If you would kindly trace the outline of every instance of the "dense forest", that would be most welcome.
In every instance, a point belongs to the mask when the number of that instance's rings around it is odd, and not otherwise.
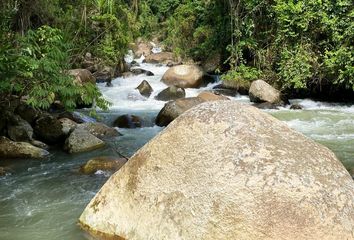
[[[80,85],[76,83],[66,74],[66,70],[77,67],[86,52],[90,52],[103,63],[113,67],[119,72],[124,62],[124,57],[133,41],[139,38],[148,40],[156,39],[181,59],[189,59],[201,64],[209,59],[217,60],[218,66],[215,72],[222,75],[225,82],[237,87],[247,87],[253,79],[263,79],[280,89],[285,93],[296,96],[337,97],[343,93],[353,97],[354,83],[354,9],[352,0],[223,0],[163,0],[159,1],[145,0],[77,0],[73,1],[63,0],[2,0],[0,4],[1,19],[0,26],[0,89],[2,102],[11,95],[26,96],[28,103],[35,107],[46,109],[57,99],[68,109],[75,108],[79,98],[83,104],[91,103],[96,97],[98,106],[105,108],[108,103],[100,97],[100,93],[93,84]]]

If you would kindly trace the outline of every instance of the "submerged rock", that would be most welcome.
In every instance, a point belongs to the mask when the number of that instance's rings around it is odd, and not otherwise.
[[[141,83],[136,89],[139,90],[140,94],[145,97],[149,98],[153,91],[153,89],[149,83],[145,80],[144,79]]]
[[[300,110],[304,108],[299,104],[294,104],[292,105],[291,105],[290,109],[293,110]]]
[[[167,85],[170,86],[176,86],[182,88],[197,88],[201,86],[203,82],[203,79],[205,75],[201,68],[195,65],[179,65],[177,66],[171,67],[163,76],[161,81]]]
[[[230,101],[216,101],[202,104],[184,114],[142,148],[128,161],[126,165],[111,177],[85,209],[80,218],[81,225],[92,233],[113,239],[201,239],[205,240],[246,239],[352,239],[354,230],[354,183],[347,171],[330,150],[288,127],[286,124],[253,107]]]
[[[34,146],[29,143],[25,142],[15,142],[5,137],[0,137],[0,158],[43,158],[50,154],[45,150]]]
[[[176,99],[184,98],[186,95],[185,90],[184,88],[180,88],[175,86],[170,86],[159,93],[155,98],[156,100],[163,101],[178,100]]]
[[[105,146],[105,142],[91,134],[89,131],[83,129],[77,128],[70,134],[70,136],[66,139],[65,143],[64,150],[70,153],[77,153],[86,152],[94,150],[101,148]]]
[[[120,116],[115,120],[113,125],[116,127],[123,128],[138,128],[142,127],[141,121],[140,117],[133,115],[128,114]]]
[[[85,165],[81,166],[80,171],[81,173],[86,174],[93,174],[97,172],[98,170],[107,171],[114,171],[114,172],[120,169],[127,161],[126,159],[122,158],[104,157],[97,157],[88,161]]]
[[[264,81],[262,80],[258,80],[253,82],[252,83],[249,90],[249,95],[251,102],[260,103],[264,102],[268,102],[274,104],[284,103],[283,102],[280,92]]]

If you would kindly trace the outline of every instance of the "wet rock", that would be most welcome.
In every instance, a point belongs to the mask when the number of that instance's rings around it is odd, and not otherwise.
[[[98,170],[115,172],[119,170],[127,161],[127,160],[123,158],[107,157],[95,157],[97,158],[90,159],[85,165],[81,166],[80,171],[81,173],[86,174],[93,174],[97,172]]]
[[[60,118],[59,121],[61,124],[62,128],[62,132],[67,136],[76,128],[78,124],[74,121],[68,118]]]
[[[185,98],[186,95],[185,90],[185,89],[174,86],[170,86],[159,93],[155,98],[157,100],[164,101],[177,100],[175,99]]]
[[[281,93],[263,80],[259,80],[252,82],[251,86],[249,90],[249,95],[251,102],[259,103],[266,102],[272,103],[275,104],[283,103],[281,95]]]
[[[132,72],[123,72],[122,75],[123,78],[129,78],[135,76]]]
[[[24,142],[28,142],[32,140],[33,136],[33,129],[29,123],[21,118],[20,116],[16,115],[12,115],[9,119],[8,121],[7,132],[11,140],[15,141]]]
[[[40,141],[32,139],[30,142],[30,144],[36,147],[47,150],[49,149],[49,146],[46,144]]]
[[[237,95],[237,93],[238,93],[236,89],[227,87],[225,85],[221,84],[218,85],[214,87],[213,88],[213,92],[216,94],[222,95],[231,96],[233,97]]]
[[[90,71],[86,69],[73,69],[68,71],[68,74],[74,77],[75,79],[74,81],[79,84],[81,85],[87,83],[97,84],[96,83],[96,78],[92,75]]]
[[[5,176],[7,174],[7,170],[3,167],[0,167],[0,176]]]
[[[135,68],[130,70],[134,75],[138,75],[145,74],[147,76],[154,76],[154,74],[150,71],[138,68]]]
[[[83,123],[76,126],[78,127],[76,128],[85,130],[89,132],[93,135],[100,139],[103,139],[115,137],[120,135],[120,133],[114,128],[108,126],[102,123],[97,122],[95,123]]]
[[[218,54],[213,54],[209,55],[209,57],[202,62],[202,68],[205,72],[210,73],[215,73],[215,71],[219,68],[221,60],[221,55],[217,53]]]
[[[77,128],[76,128],[65,141],[64,150],[70,153],[79,153],[91,151],[101,148],[105,146],[105,142],[91,134],[89,131],[83,129]]]
[[[96,79],[96,82],[98,83],[107,82],[105,83],[111,82],[111,81],[114,77],[115,73],[115,69],[111,67],[105,66],[104,67],[93,74],[93,75]]]
[[[290,109],[293,110],[300,110],[304,108],[300,105],[298,104],[294,104],[292,105],[291,105]]]
[[[156,125],[161,127],[166,126],[169,124],[179,116],[186,111],[204,102],[206,102],[202,99],[197,97],[192,97],[194,98],[184,98],[178,99],[174,101],[171,101],[165,104],[165,105],[159,113],[155,121]]]
[[[133,61],[130,63],[130,67],[140,67],[140,64],[138,62],[134,61]]]
[[[182,88],[196,88],[200,87],[203,83],[204,73],[201,69],[200,67],[193,65],[179,65],[177,66],[171,67],[163,76],[161,81],[164,83],[169,86],[176,86]]]
[[[59,115],[59,118],[66,118],[70,119],[75,122],[80,124],[81,123],[93,122],[97,122],[96,119],[93,118],[84,114],[85,113],[78,112],[74,111],[76,112],[65,112]]]
[[[141,95],[145,97],[149,98],[151,94],[153,91],[153,89],[149,83],[145,80],[141,82],[141,84],[135,89],[138,89]]]
[[[5,137],[0,137],[0,158],[43,158],[50,154],[45,150],[34,146],[29,143],[25,142],[15,142]]]
[[[57,119],[50,115],[45,115],[36,120],[34,128],[34,132],[35,134],[38,138],[46,143],[51,144],[55,144],[64,142],[66,135],[67,134],[63,131],[63,127],[61,122]]]
[[[226,100],[230,100],[230,99],[224,96],[215,94],[211,92],[207,92],[205,91],[201,93],[198,96],[198,98],[200,98],[204,100],[205,101],[215,101]]]
[[[162,52],[160,53],[155,53],[148,56],[144,59],[144,62],[149,63],[155,64],[160,63],[166,64],[170,62],[174,62],[174,54],[171,52]]]
[[[140,117],[133,115],[128,114],[120,116],[115,120],[113,125],[116,127],[123,128],[138,128],[142,127],[142,125]]]
[[[186,240],[199,239],[208,240],[245,239],[352,239],[354,226],[354,181],[332,151],[290,128],[284,123],[253,107],[231,101],[215,101],[202,104],[184,114],[142,148],[128,161],[126,165],[110,178],[88,205],[82,214],[79,221],[84,228],[103,237],[108,236],[112,239],[144,239],[150,235],[154,239],[182,239]]]

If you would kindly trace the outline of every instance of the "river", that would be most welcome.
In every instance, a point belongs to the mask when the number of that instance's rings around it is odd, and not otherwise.
[[[11,174],[0,177],[0,240],[79,240],[90,239],[77,227],[77,219],[87,204],[108,178],[111,173],[100,171],[90,177],[78,173],[79,167],[92,157],[114,155],[116,150],[125,155],[131,155],[163,129],[154,125],[154,119],[165,103],[154,100],[154,96],[166,86],[160,82],[161,77],[168,67],[142,63],[140,58],[141,68],[152,71],[156,76],[148,76],[141,75],[124,79],[120,77],[112,82],[114,86],[109,88],[99,83],[99,88],[107,100],[113,103],[109,112],[100,112],[101,119],[108,124],[112,123],[117,116],[128,113],[137,115],[142,118],[143,128],[137,129],[119,129],[123,135],[112,140],[106,148],[92,152],[76,155],[69,155],[60,151],[52,150],[52,155],[47,159],[42,161],[25,159],[19,160],[3,161],[2,165],[12,168]],[[272,115],[285,122],[291,127],[333,150],[346,167],[354,167],[354,104],[346,104],[318,102],[309,99],[301,100],[294,99],[291,103],[297,103],[303,106],[304,110],[291,110],[287,107],[279,110],[266,110]],[[149,99],[142,98],[136,89],[142,80],[147,80],[155,90]],[[219,83],[217,82],[200,89],[186,89],[187,97],[197,96],[199,92],[210,89]],[[231,100],[249,103],[249,98],[245,96],[235,96]]]

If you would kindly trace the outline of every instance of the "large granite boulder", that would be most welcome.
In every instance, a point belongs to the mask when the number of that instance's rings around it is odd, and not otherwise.
[[[185,239],[221,240],[230,239],[250,240],[257,239],[353,239],[354,231],[354,182],[344,167],[330,150],[288,127],[286,124],[251,106],[229,101],[213,101],[198,106],[185,113],[136,153],[127,164],[111,177],[89,204],[80,217],[80,224],[91,233],[112,239]]]
[[[274,104],[278,104],[283,103],[281,93],[276,89],[264,81],[262,80],[255,80],[257,81],[253,81],[250,87],[249,91],[249,95],[251,102],[260,103],[264,102],[268,102]]]
[[[171,86],[161,91],[155,98],[156,100],[163,101],[178,100],[176,99],[184,98],[186,95],[185,89],[174,86]]]
[[[91,151],[101,148],[105,146],[105,142],[91,134],[90,132],[84,129],[76,128],[65,141],[64,150],[65,150],[70,153],[79,153]]]
[[[43,158],[49,155],[49,152],[43,149],[34,146],[29,143],[25,142],[15,142],[5,137],[0,137],[0,158],[7,158],[5,159],[14,158]]]
[[[200,87],[203,83],[204,73],[201,68],[195,65],[180,65],[172,67],[171,67],[163,76],[161,81],[167,85],[170,86],[176,86],[182,88],[196,88]]]
[[[158,64],[156,63],[161,63],[166,64],[174,61],[174,54],[171,52],[162,52],[160,53],[155,53],[148,56],[144,59],[144,62],[149,63]]]
[[[212,101],[227,100],[231,100],[227,97],[219,94],[215,94],[211,92],[203,91],[205,92],[201,92],[198,96],[198,98],[200,98],[206,101]]]

